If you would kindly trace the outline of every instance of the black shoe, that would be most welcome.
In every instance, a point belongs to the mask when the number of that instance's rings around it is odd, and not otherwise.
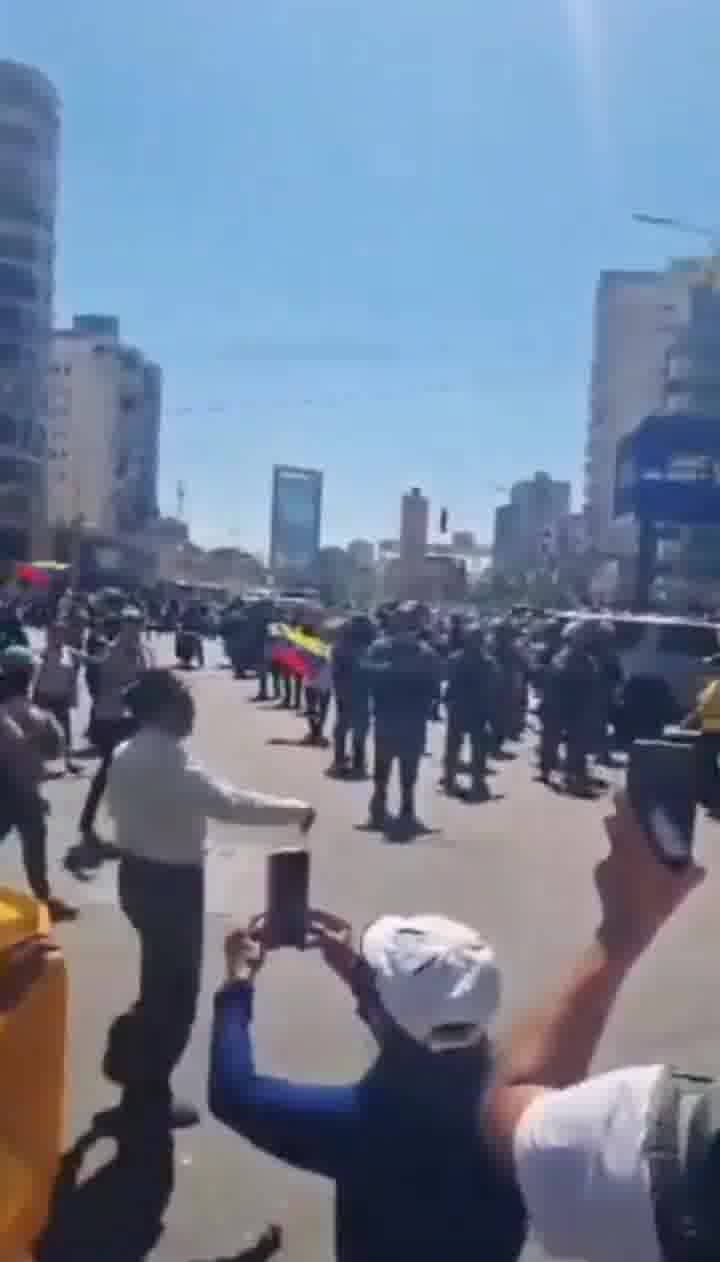
[[[385,802],[378,799],[373,799],[370,803],[368,824],[370,829],[381,831],[385,828],[387,821],[387,808]]]
[[[491,796],[487,783],[483,779],[474,784],[471,790],[470,798],[474,802],[486,802],[490,800]]]

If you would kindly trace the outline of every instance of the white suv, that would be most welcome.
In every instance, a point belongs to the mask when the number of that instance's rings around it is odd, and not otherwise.
[[[579,620],[590,620],[611,623],[615,631],[615,643],[622,667],[624,684],[613,714],[613,722],[620,745],[629,743],[635,734],[635,706],[640,696],[645,699],[653,692],[667,723],[672,723],[683,717],[693,708],[705,671],[703,660],[720,652],[717,627],[706,621],[651,614],[642,615],[608,613],[604,614],[579,615]],[[635,703],[624,704],[628,690]]]

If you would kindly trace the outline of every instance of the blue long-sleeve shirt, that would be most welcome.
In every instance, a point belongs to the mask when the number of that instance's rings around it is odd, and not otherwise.
[[[339,1262],[395,1262],[404,1257],[417,1262],[440,1262],[444,1258],[473,1258],[480,1262],[506,1262],[519,1256],[525,1237],[525,1213],[514,1183],[499,1170],[478,1133],[471,1099],[465,1108],[447,1108],[452,1121],[420,1095],[400,1089],[381,1056],[365,1077],[349,1086],[311,1086],[257,1074],[250,1032],[254,991],[248,983],[236,983],[220,991],[216,999],[211,1051],[209,1092],[210,1108],[216,1117],[264,1151],[296,1167],[332,1179],[336,1187],[336,1255]]]

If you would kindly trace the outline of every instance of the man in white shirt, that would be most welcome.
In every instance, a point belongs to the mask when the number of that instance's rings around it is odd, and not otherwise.
[[[160,1112],[175,1125],[192,1124],[197,1112],[173,1102],[169,1080],[186,1047],[194,1021],[202,967],[204,900],[204,854],[209,818],[253,826],[297,825],[307,834],[316,815],[307,802],[239,790],[214,778],[193,760],[184,745],[194,726],[194,702],[188,689],[171,671],[148,670],[127,697],[138,731],[114,752],[107,784],[107,805],[115,827],[115,844],[120,853],[119,892],[121,906],[139,936],[141,952],[140,994],[131,1019],[123,1018],[114,1026],[105,1063],[106,1074],[125,1086],[124,1108],[146,1114],[149,1109]]]

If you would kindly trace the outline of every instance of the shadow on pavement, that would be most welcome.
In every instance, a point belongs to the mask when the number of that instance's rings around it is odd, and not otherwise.
[[[84,1160],[101,1137],[95,1128],[80,1137],[72,1149],[64,1156],[55,1191],[48,1228],[36,1252],[38,1262],[143,1262],[162,1236],[164,1229],[164,1215],[174,1187],[173,1138],[168,1132],[160,1129],[141,1127],[118,1136],[116,1155],[81,1183],[80,1177]]]
[[[278,1226],[270,1226],[262,1234],[256,1243],[230,1258],[217,1258],[212,1262],[267,1262],[281,1250],[283,1242],[282,1231]]]

